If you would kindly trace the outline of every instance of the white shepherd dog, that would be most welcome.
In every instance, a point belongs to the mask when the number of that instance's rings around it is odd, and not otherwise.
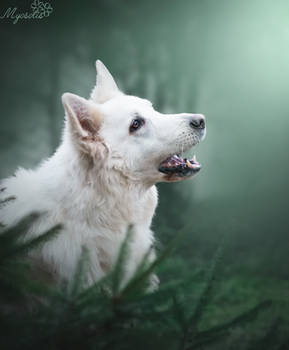
[[[68,281],[72,278],[82,251],[82,245],[87,247],[90,259],[88,275],[88,283],[93,283],[109,272],[116,260],[120,246],[126,236],[128,227],[132,227],[133,234],[130,244],[131,252],[126,266],[128,279],[132,274],[137,266],[155,241],[150,227],[157,203],[157,191],[155,184],[162,181],[178,181],[191,177],[201,169],[196,159],[189,160],[181,158],[181,154],[200,142],[204,137],[206,132],[204,116],[199,114],[163,114],[156,111],[148,100],[122,93],[118,88],[113,78],[102,62],[98,60],[96,64],[97,72],[97,81],[89,100],[70,93],[63,93],[62,100],[66,116],[62,141],[55,154],[34,170],[19,169],[14,176],[1,181],[0,201],[15,197],[2,206],[0,212],[0,222],[9,227],[32,212],[43,212],[24,237],[33,238],[57,224],[62,224],[62,232],[33,253],[33,257],[42,265],[46,267],[57,281]],[[153,250],[150,259],[154,259]]]

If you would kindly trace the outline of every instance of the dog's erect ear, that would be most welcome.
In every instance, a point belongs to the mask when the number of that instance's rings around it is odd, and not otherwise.
[[[102,118],[96,104],[81,97],[74,94],[68,93],[64,93],[62,96],[62,101],[64,108],[66,112],[68,124],[72,133],[77,136],[83,138],[89,137],[90,138],[94,138],[97,134],[102,122]]]
[[[122,93],[118,88],[112,76],[108,70],[103,63],[99,60],[97,60],[96,63],[97,76],[96,79],[96,84],[92,91],[90,98],[95,102],[98,103],[103,103],[116,96],[122,94]]]

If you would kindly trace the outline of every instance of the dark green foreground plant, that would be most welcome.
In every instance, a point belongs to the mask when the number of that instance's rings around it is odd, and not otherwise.
[[[13,228],[2,232],[0,238],[0,349],[143,349],[163,349],[186,350],[215,348],[226,349],[226,340],[233,329],[245,327],[257,318],[259,313],[270,307],[271,301],[263,301],[249,310],[221,324],[205,329],[201,325],[204,316],[213,299],[215,282],[221,254],[222,245],[217,251],[206,274],[198,269],[190,276],[177,276],[169,281],[161,283],[159,289],[152,293],[147,291],[148,282],[152,272],[157,269],[161,270],[160,275],[166,268],[166,259],[175,246],[179,237],[168,245],[155,262],[149,264],[145,257],[133,277],[124,285],[122,284],[126,261],[130,253],[128,244],[133,233],[129,232],[121,248],[117,262],[111,273],[93,286],[85,287],[86,268],[89,263],[89,251],[84,247],[73,281],[67,285],[53,286],[33,280],[31,266],[25,259],[26,253],[53,238],[59,232],[59,227],[55,227],[38,238],[21,243],[20,238],[37,216],[32,215]],[[255,339],[248,349],[285,349],[286,340],[269,347],[266,339],[271,333],[275,335],[278,325],[274,324],[263,336]],[[192,291],[201,288],[200,292],[192,299]],[[242,348],[238,345],[234,349]]]

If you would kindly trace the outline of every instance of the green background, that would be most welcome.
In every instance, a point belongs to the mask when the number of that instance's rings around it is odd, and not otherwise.
[[[205,0],[155,1],[110,0],[106,1],[67,2],[51,1],[53,12],[49,17],[39,20],[20,20],[15,26],[10,19],[0,19],[1,62],[0,67],[1,117],[0,130],[0,177],[10,176],[18,166],[33,167],[42,159],[51,155],[59,144],[64,114],[60,97],[66,90],[88,98],[95,81],[95,59],[100,58],[113,74],[119,85],[125,92],[150,99],[155,108],[163,112],[196,112],[205,114],[207,119],[207,138],[196,148],[196,154],[203,167],[200,173],[192,180],[180,183],[159,185],[160,201],[153,225],[157,238],[163,245],[183,228],[187,233],[175,255],[175,275],[186,273],[200,266],[206,266],[224,234],[226,239],[222,270],[222,282],[216,305],[209,318],[211,322],[267,298],[274,299],[275,311],[268,316],[288,318],[289,202],[288,198],[289,164],[289,2],[280,0]],[[30,1],[9,1],[1,2],[1,14],[9,7],[18,6],[18,12],[29,11]]]

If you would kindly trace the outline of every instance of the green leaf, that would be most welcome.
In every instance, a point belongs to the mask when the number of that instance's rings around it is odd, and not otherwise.
[[[82,250],[81,253],[72,281],[69,285],[69,295],[71,298],[75,298],[79,293],[83,289],[87,282],[87,272],[89,264],[89,252],[87,248],[88,247],[82,246]]]
[[[128,296],[141,289],[145,284],[148,278],[159,265],[162,264],[165,259],[169,256],[180,240],[183,237],[184,231],[182,231],[170,242],[165,250],[146,268],[144,268],[142,272],[134,275],[123,289],[122,292],[122,296]],[[140,265],[137,271],[141,271],[142,267]],[[143,263],[145,263],[145,259],[144,257]]]
[[[111,289],[113,296],[117,297],[120,293],[122,285],[122,281],[124,280],[126,271],[126,265],[128,258],[129,260],[130,248],[131,241],[133,238],[133,231],[132,227],[129,227],[125,238],[121,245],[117,259],[112,270],[111,277]]]
[[[210,302],[212,297],[213,284],[215,278],[216,270],[222,256],[224,244],[224,237],[219,245],[211,264],[207,276],[203,289],[197,302],[193,313],[189,318],[190,328],[192,333],[196,333],[198,330],[198,325],[202,318],[205,310],[207,306]]]

